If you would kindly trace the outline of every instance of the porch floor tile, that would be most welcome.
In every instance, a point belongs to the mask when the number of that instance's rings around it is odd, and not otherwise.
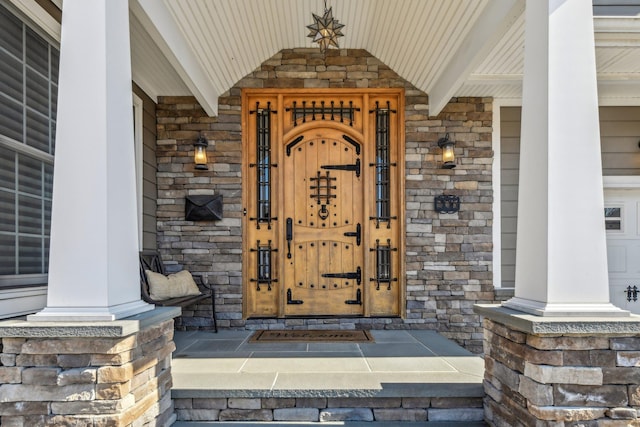
[[[429,331],[394,331],[372,330],[375,343],[260,343],[248,342],[253,331],[230,331],[222,330],[218,333],[191,331],[175,333],[176,349],[172,363],[173,387],[172,395],[176,398],[213,397],[413,397],[483,396],[484,363],[481,357],[473,354],[437,333]]]

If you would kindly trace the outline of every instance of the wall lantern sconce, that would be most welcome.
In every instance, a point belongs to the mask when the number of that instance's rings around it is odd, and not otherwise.
[[[451,169],[456,167],[455,160],[455,155],[454,150],[455,142],[449,139],[449,134],[447,133],[444,138],[440,138],[438,141],[438,145],[442,150],[442,157],[443,163],[442,168],[447,169]]]
[[[206,149],[208,146],[208,142],[206,138],[200,135],[194,145],[193,143],[195,151],[194,155],[195,169],[200,170],[208,170],[207,161],[208,163]]]

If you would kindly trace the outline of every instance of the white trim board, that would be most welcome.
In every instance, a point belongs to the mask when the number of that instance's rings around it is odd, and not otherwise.
[[[46,305],[47,293],[47,286],[39,286],[37,287],[31,287],[8,289],[0,289],[0,318],[7,318],[19,316],[32,313],[42,309]]]
[[[36,24],[38,27],[52,38],[58,43],[60,43],[61,35],[61,24],[54,18],[35,1],[33,0],[9,0],[13,5]]]
[[[636,188],[640,188],[640,176],[603,176],[603,185],[605,189],[618,188],[622,189],[627,188],[632,189]]]

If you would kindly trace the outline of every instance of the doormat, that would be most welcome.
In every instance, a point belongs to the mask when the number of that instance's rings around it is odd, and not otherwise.
[[[368,330],[258,330],[250,337],[250,342],[266,342],[270,343],[279,342],[369,342],[373,343],[374,339]]]

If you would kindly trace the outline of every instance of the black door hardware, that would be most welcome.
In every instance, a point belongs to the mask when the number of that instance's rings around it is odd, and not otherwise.
[[[337,278],[350,279],[354,279],[356,280],[358,285],[362,284],[361,283],[361,269],[358,265],[356,272],[336,273],[325,273],[321,275],[322,277],[327,278]]]
[[[356,300],[345,300],[345,304],[352,305],[362,305],[362,294],[360,289],[357,289],[356,296]]]
[[[293,222],[292,218],[287,218],[286,221],[286,228],[287,250],[287,257],[289,260],[292,256],[291,255],[291,242],[293,238]]]
[[[303,300],[293,300],[292,297],[292,293],[291,289],[288,289],[287,292],[287,304],[294,305],[299,305],[303,304]]]
[[[361,225],[359,222],[356,227],[356,231],[354,232],[346,232],[345,231],[344,236],[349,237],[356,237],[356,242],[357,246],[361,246]]]
[[[627,295],[627,301],[631,302],[632,301],[636,302],[638,299],[638,294],[639,290],[637,286],[634,285],[632,288],[632,286],[628,286],[626,290],[624,291]]]
[[[361,169],[361,163],[359,157],[356,161],[355,164],[341,165],[325,165],[321,166],[321,169],[330,170],[338,170],[351,171],[356,172],[356,177],[360,177]]]

